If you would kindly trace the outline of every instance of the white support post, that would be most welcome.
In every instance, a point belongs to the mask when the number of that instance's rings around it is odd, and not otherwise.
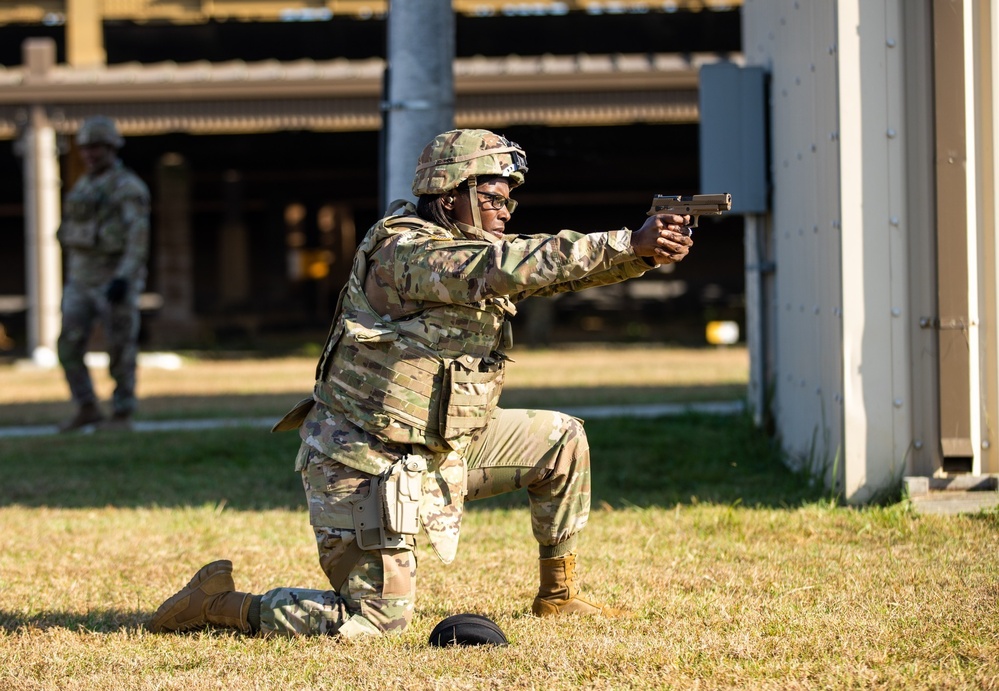
[[[28,347],[30,356],[38,365],[51,366],[56,365],[56,343],[60,327],[61,271],[61,252],[55,236],[61,212],[59,164],[56,135],[43,106],[31,106],[27,126],[22,135],[25,222],[27,299],[28,305]]]
[[[982,415],[985,414],[982,395],[983,378],[985,371],[981,358],[979,254],[982,247],[979,234],[980,219],[979,194],[984,193],[980,187],[982,178],[977,149],[982,140],[978,120],[979,110],[977,102],[980,96],[977,82],[976,63],[978,44],[975,37],[977,33],[975,3],[962,2],[964,41],[964,76],[966,149],[965,154],[967,180],[966,184],[968,313],[967,337],[969,350],[969,369],[970,433],[973,456],[971,470],[973,475],[980,475],[982,471]]]

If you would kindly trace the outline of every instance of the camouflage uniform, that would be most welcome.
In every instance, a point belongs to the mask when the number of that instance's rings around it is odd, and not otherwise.
[[[102,319],[110,357],[110,372],[116,383],[113,400],[114,413],[129,415],[136,408],[135,381],[139,326],[139,297],[145,285],[149,238],[150,195],[147,187],[138,176],[116,159],[108,169],[96,174],[85,174],[75,184],[65,200],[63,220],[56,234],[65,255],[66,277],[62,301],[63,326],[58,341],[58,354],[74,401],[79,405],[94,404],[96,399],[90,375],[83,361],[92,329],[98,319]],[[107,298],[108,285],[116,278],[125,279],[128,286],[123,300],[113,304]]]
[[[260,623],[262,632],[292,635],[332,633],[347,637],[402,630],[412,618],[416,588],[415,535],[389,535],[390,543],[357,551],[358,509],[380,479],[413,456],[426,460],[419,503],[419,520],[434,552],[447,564],[455,557],[464,503],[526,487],[529,495],[533,530],[542,559],[565,555],[587,521],[590,503],[589,451],[581,421],[558,412],[497,408],[510,341],[508,318],[516,313],[514,303],[527,297],[552,295],[634,278],[653,267],[632,251],[630,229],[585,234],[567,230],[554,235],[494,237],[475,227],[459,224],[449,230],[424,220],[410,212],[385,218],[369,230],[355,257],[352,273],[340,299],[337,315],[318,367],[313,398],[287,417],[280,429],[300,425],[302,444],[295,466],[301,472],[322,566],[334,589],[277,588],[261,596]]]

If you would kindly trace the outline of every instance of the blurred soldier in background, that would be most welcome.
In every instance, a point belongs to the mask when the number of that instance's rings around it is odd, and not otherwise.
[[[524,489],[528,492],[533,532],[538,544],[540,586],[530,610],[538,617],[581,615],[617,617],[629,614],[584,597],[575,582],[577,535],[587,523],[590,506],[590,456],[582,421],[555,411],[498,408],[517,302],[531,296],[554,295],[638,277],[659,265],[683,260],[691,247],[686,215],[662,214],[646,218],[640,229],[529,235],[510,235],[505,227],[517,205],[510,192],[526,180],[526,153],[504,137],[485,130],[455,130],[438,135],[420,155],[413,186],[418,205],[394,203],[387,216],[370,229],[358,249],[318,366],[313,395],[284,417],[275,429],[298,429],[302,442],[295,465],[302,477],[322,567],[331,589],[276,588],[258,596],[235,590],[230,560],[213,561],[157,610],[148,626],[153,632],[186,630],[212,624],[268,634],[334,634],[346,638],[402,631],[412,619],[416,586],[416,540],[421,528],[435,554],[446,564],[456,555],[464,502]],[[496,587],[505,587],[501,573]]]
[[[56,234],[65,256],[66,278],[61,305],[63,323],[58,342],[58,354],[77,410],[73,417],[60,426],[61,431],[68,432],[99,423],[110,429],[130,429],[132,416],[136,406],[135,387],[139,324],[139,297],[144,288],[149,244],[149,217],[150,197],[148,188],[136,174],[124,167],[117,154],[124,142],[113,120],[103,116],[94,116],[84,121],[75,138],[86,171],[70,191],[65,201],[63,220]],[[97,320],[101,320],[108,345],[111,375],[115,382],[111,419],[106,421],[98,403],[84,358],[92,330]]]

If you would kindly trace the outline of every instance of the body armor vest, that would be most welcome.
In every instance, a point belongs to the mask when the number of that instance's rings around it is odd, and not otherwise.
[[[128,234],[128,229],[120,215],[114,200],[127,187],[127,193],[148,200],[148,191],[136,175],[119,161],[115,162],[109,170],[96,176],[84,177],[72,188],[64,203],[63,220],[57,231],[57,238],[65,248],[86,250],[107,254],[119,254],[125,251]]]
[[[386,443],[421,445],[429,450],[417,515],[436,555],[447,564],[456,556],[467,479],[463,450],[472,432],[486,425],[498,402],[504,379],[506,357],[501,348],[511,346],[510,326],[505,317],[516,312],[509,298],[500,297],[469,304],[435,304],[408,319],[393,321],[382,319],[369,304],[363,290],[370,256],[381,243],[400,233],[413,231],[439,237],[443,230],[414,216],[394,216],[371,229],[356,252],[351,274],[340,296],[334,323],[317,367],[313,398],[345,416],[351,423]],[[308,412],[308,404],[301,411],[289,413],[290,420],[299,420]]]
[[[470,304],[437,304],[410,318],[397,321],[383,320],[370,306],[363,291],[369,257],[382,242],[401,232],[423,231],[428,235],[440,235],[440,229],[414,216],[397,216],[385,220],[368,233],[355,255],[352,272],[340,297],[338,316],[325,345],[316,373],[315,399],[343,412],[353,424],[389,443],[419,443],[437,452],[461,451],[470,433],[486,424],[499,399],[504,378],[505,358],[500,343],[507,315],[516,313],[511,301],[503,296]]]

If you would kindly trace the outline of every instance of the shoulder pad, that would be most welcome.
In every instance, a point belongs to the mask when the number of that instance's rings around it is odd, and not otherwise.
[[[433,223],[413,215],[392,216],[383,221],[384,226],[401,232],[412,231],[435,237],[450,237],[450,234],[444,229]]]
[[[416,216],[406,214],[404,215],[389,216],[383,220],[383,224],[387,227],[398,228],[407,228],[416,229],[421,228],[427,223],[423,220]]]

